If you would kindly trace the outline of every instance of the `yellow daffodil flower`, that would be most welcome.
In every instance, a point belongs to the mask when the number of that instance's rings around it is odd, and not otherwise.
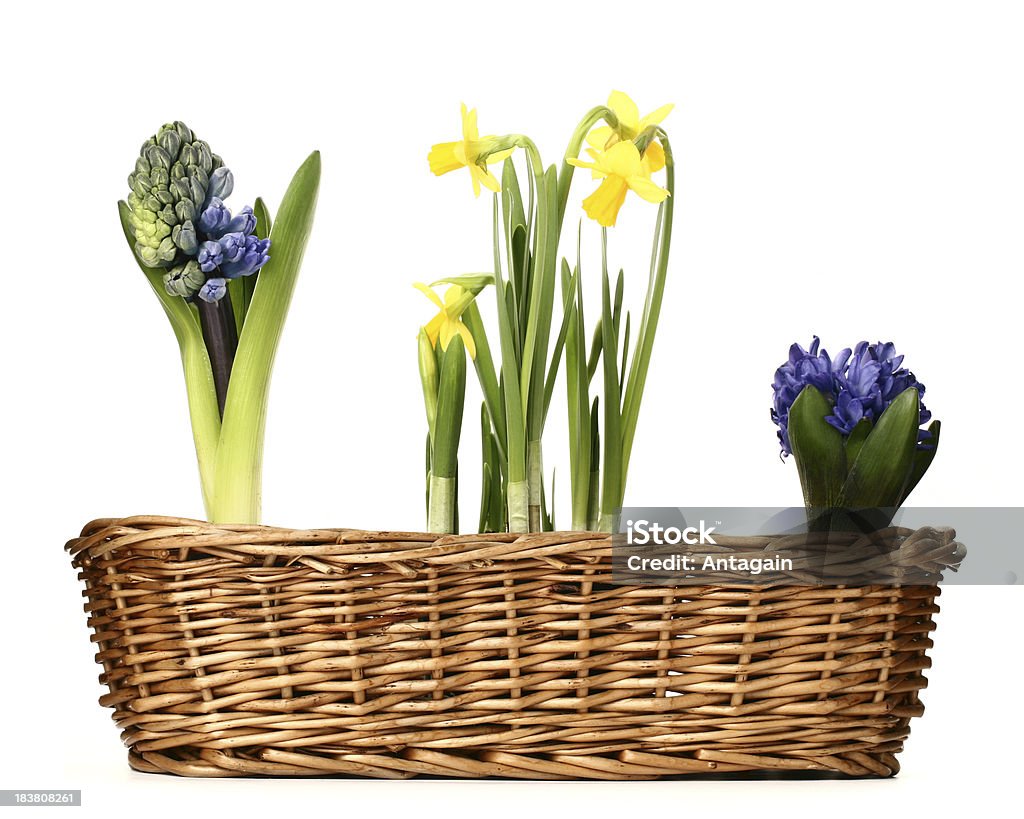
[[[431,171],[436,175],[441,175],[466,166],[470,172],[475,196],[480,196],[481,185],[494,192],[500,192],[500,186],[498,181],[485,165],[501,162],[510,155],[514,149],[503,150],[487,154],[496,137],[492,136],[479,137],[476,109],[468,110],[464,103],[461,108],[463,139],[459,141],[436,144],[432,147],[428,156]]]
[[[606,125],[595,128],[587,135],[587,142],[593,148],[600,151],[606,151],[619,141],[633,140],[648,127],[660,124],[674,108],[674,104],[666,104],[641,118],[637,104],[626,94],[620,91],[612,91],[608,99],[607,105],[615,114],[619,123],[618,128],[614,129]],[[643,157],[651,160],[655,171],[664,166],[664,154],[661,144],[652,139]]]
[[[417,283],[413,286],[422,292],[441,311],[425,325],[424,329],[432,346],[436,348],[439,340],[444,351],[456,334],[462,337],[465,347],[471,358],[475,360],[476,349],[472,334],[461,319],[461,315],[475,297],[473,293],[458,285],[450,285],[445,293],[443,301],[431,288],[422,283]]]
[[[631,141],[617,141],[606,152],[588,148],[588,153],[594,161],[586,162],[576,159],[569,159],[570,164],[578,167],[591,169],[593,177],[604,179],[596,191],[583,201],[585,213],[604,227],[614,226],[620,209],[630,189],[642,198],[653,203],[661,203],[670,193],[657,185],[651,180],[651,173],[659,168],[655,166],[655,158],[648,156],[649,150],[642,159],[636,145]],[[662,155],[661,166],[665,162]]]

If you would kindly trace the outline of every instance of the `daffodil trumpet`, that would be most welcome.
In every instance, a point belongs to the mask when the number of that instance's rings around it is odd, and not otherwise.
[[[233,177],[219,157],[182,122],[165,125],[144,145],[129,180],[130,196],[118,204],[123,232],[137,262],[159,300],[172,327],[180,349],[204,505],[210,522],[257,524],[260,516],[263,439],[272,364],[313,220],[320,176],[320,156],[316,151],[299,168],[285,193],[275,223],[261,199],[233,214],[224,203],[233,186]]]
[[[494,192],[492,232],[499,366],[495,369],[484,324],[474,303],[461,316],[476,348],[475,367],[484,397],[481,418],[483,484],[480,519],[481,531],[536,531],[554,528],[554,476],[546,493],[542,440],[546,421],[564,352],[568,392],[573,528],[610,528],[615,507],[621,506],[633,441],[666,279],[673,209],[674,169],[668,139],[660,125],[672,106],[664,106],[643,117],[628,96],[614,91],[605,105],[592,107],[574,130],[560,169],[544,166],[537,146],[522,134],[480,137],[476,128],[476,112],[463,107],[463,141],[436,145],[430,155],[431,170],[437,175],[468,167],[477,195],[483,186]],[[644,306],[632,349],[629,313],[622,310],[624,279],[621,271],[613,291],[607,269],[607,233],[630,194],[658,205],[653,254]],[[587,353],[579,253],[574,267],[558,257],[562,226],[576,166],[588,168],[599,187],[584,200],[584,211],[602,226],[603,288],[606,292],[589,357]],[[524,197],[510,150],[523,148],[528,168],[528,195]],[[604,402],[590,396],[590,382],[600,368],[604,385]],[[487,167],[498,156],[505,158],[500,184]],[[556,325],[555,304],[559,281],[561,316]],[[651,178],[664,169],[664,188]],[[586,143],[588,159],[579,159]]]

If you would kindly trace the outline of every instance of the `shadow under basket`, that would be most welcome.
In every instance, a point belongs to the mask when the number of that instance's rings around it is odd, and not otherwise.
[[[682,775],[769,771],[893,776],[912,719],[924,711],[917,694],[924,686],[938,585],[666,587],[612,585],[612,538],[592,533],[461,535],[218,526],[179,518],[139,517],[93,521],[68,547],[86,585],[88,619],[108,690],[99,702],[112,708],[135,770],[195,776],[497,777],[531,779],[649,779]],[[893,548],[932,570],[957,563],[952,529],[892,529]]]

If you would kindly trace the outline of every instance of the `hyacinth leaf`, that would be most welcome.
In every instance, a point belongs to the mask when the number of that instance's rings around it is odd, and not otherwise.
[[[195,312],[184,299],[167,293],[163,281],[165,270],[144,266],[135,251],[135,239],[130,226],[130,212],[126,203],[121,200],[118,204],[119,216],[126,240],[133,257],[159,300],[170,323],[179,347],[185,379],[187,397],[205,509],[209,517],[212,508],[214,489],[214,473],[221,428],[221,423],[211,365]]]
[[[938,419],[929,424],[928,430],[931,437],[926,441],[928,448],[916,448],[914,453],[913,464],[906,488],[900,503],[914,490],[930,466],[938,449],[941,427],[941,423]]]
[[[895,508],[899,506],[913,466],[919,420],[919,392],[912,386],[899,395],[882,414],[861,447],[856,460],[852,463],[837,506],[849,509]],[[796,451],[793,427],[793,410],[790,414],[790,437]]]
[[[862,418],[856,425],[850,433],[847,439],[845,447],[846,451],[846,460],[847,464],[852,464],[858,457],[860,450],[872,429],[872,422],[867,418]]]
[[[789,414],[789,434],[804,496],[805,504],[808,510],[825,511],[840,506],[840,498],[846,473],[846,460],[842,434],[825,420],[833,409],[826,397],[814,386],[806,386],[794,402]]]
[[[321,174],[321,155],[315,150],[297,170],[284,196],[271,232],[271,258],[261,271],[241,332],[228,393],[217,463],[218,474],[234,475],[236,479],[218,486],[213,522],[254,523],[259,520],[263,441],[272,367],[314,218]]]

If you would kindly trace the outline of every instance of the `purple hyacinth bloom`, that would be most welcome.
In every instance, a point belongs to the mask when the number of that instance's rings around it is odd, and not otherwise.
[[[236,216],[232,216],[230,209],[226,207],[221,199],[214,197],[201,214],[199,222],[200,228],[209,239],[219,239],[227,233],[235,233],[250,234],[254,232],[256,225],[256,218],[251,207],[246,206]]]
[[[261,240],[254,236],[250,235],[244,237],[244,243],[238,246],[235,256],[229,261],[225,261],[221,267],[221,271],[228,279],[251,275],[260,269],[269,259],[269,253],[270,239]]]
[[[825,417],[826,421],[845,435],[849,435],[860,421],[864,418],[865,413],[861,400],[857,398],[849,391],[842,391],[839,395],[833,408],[833,414]]]
[[[201,213],[199,221],[199,228],[208,238],[215,239],[227,232],[232,217],[229,209],[219,197],[213,197]]]
[[[804,388],[809,385],[814,386],[825,394],[831,394],[834,388],[835,368],[840,361],[845,362],[849,355],[850,350],[844,350],[834,364],[826,350],[821,350],[819,354],[820,339],[815,335],[808,350],[796,343],[791,346],[788,360],[776,370],[774,383],[775,399],[771,414],[772,419],[779,427],[778,435],[784,456],[790,454],[791,450],[788,434],[788,414],[793,403]]]
[[[798,343],[791,346],[788,360],[776,371],[774,385],[774,403],[770,417],[779,426],[778,434],[783,456],[791,454],[788,426],[789,411],[796,398],[805,387],[814,386],[829,400],[833,407],[832,414],[826,417],[828,423],[845,435],[849,435],[858,422],[866,418],[872,423],[876,422],[885,410],[901,393],[913,386],[923,398],[925,388],[910,371],[902,367],[904,356],[896,354],[894,343],[889,342],[870,345],[864,340],[851,349],[843,349],[833,362],[824,349],[819,353],[819,339],[815,336],[809,350],[804,350]],[[931,420],[931,414],[922,403],[920,407],[919,424],[923,426]],[[923,429],[918,434],[919,446],[925,449],[930,433]]]
[[[205,241],[199,248],[197,259],[201,269],[205,273],[211,273],[223,262],[223,251],[219,242],[215,241]]]
[[[198,292],[198,297],[204,301],[211,303],[219,302],[227,292],[227,283],[225,278],[209,278]]]

